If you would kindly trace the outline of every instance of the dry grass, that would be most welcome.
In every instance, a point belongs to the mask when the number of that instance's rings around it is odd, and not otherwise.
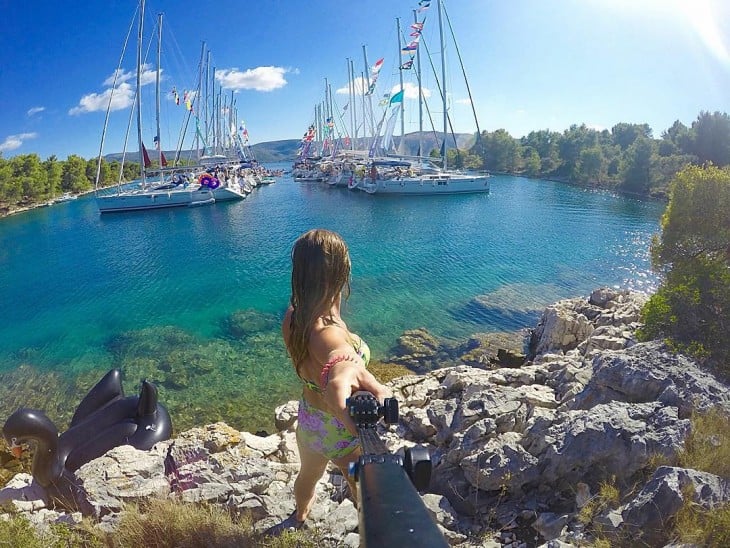
[[[104,548],[103,543],[97,535],[84,528],[71,527],[64,525],[50,525],[41,532],[37,530],[25,516],[15,515],[6,520],[0,518],[0,547],[7,548]]]
[[[684,493],[686,502],[674,518],[674,530],[677,538],[680,542],[697,546],[716,547],[725,547],[730,546],[730,503],[708,510],[692,502],[693,494],[690,489]]]
[[[127,508],[114,534],[106,536],[104,544],[110,548],[121,548],[147,546],[163,548],[206,548],[211,547],[222,548],[255,547],[278,548],[314,548],[321,545],[316,531],[288,532],[279,537],[273,538],[263,537],[254,530],[251,521],[246,517],[237,518],[219,507],[168,500],[153,499],[143,506],[132,506]]]
[[[127,505],[113,533],[104,533],[89,520],[85,520],[77,526],[53,525],[41,533],[24,517],[16,516],[7,521],[0,520],[0,547],[15,548],[137,548],[141,547],[168,548],[238,548],[242,547],[279,548],[322,548],[328,545],[318,529],[287,532],[276,538],[263,537],[253,529],[251,521],[246,518],[237,518],[219,507],[168,500],[152,499],[141,505]]]
[[[598,497],[604,506],[608,508],[617,508],[620,504],[620,494],[619,490],[616,486],[616,482],[615,477],[612,477],[610,481],[601,482],[599,486]]]
[[[581,508],[578,514],[578,520],[585,525],[591,525],[595,517],[605,510],[617,508],[620,504],[620,494],[619,490],[616,486],[616,480],[614,476],[608,481],[600,482],[597,494],[590,499],[587,504]]]
[[[121,519],[113,534],[103,536],[104,546],[116,548],[139,546],[172,547],[191,548],[209,546],[231,547],[238,546],[254,546],[252,530],[248,524],[235,522],[231,515],[209,505],[196,505],[168,500],[152,499],[141,505],[129,505],[122,514]]]
[[[702,414],[695,414],[692,418],[692,430],[685,443],[684,449],[679,456],[680,466],[708,472],[727,479],[730,478],[730,417],[717,408]],[[730,504],[706,510],[693,502],[693,493],[689,492],[684,496],[686,502],[674,518],[674,533],[681,542],[694,544],[699,546],[720,547],[730,546]]]
[[[708,472],[726,478],[730,478],[730,417],[717,407],[705,413],[694,415],[691,420],[692,424],[691,432],[686,441],[684,449],[679,453],[679,460],[680,466]]]

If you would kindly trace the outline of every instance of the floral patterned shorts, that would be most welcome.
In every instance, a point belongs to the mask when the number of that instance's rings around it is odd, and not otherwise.
[[[359,440],[348,431],[341,421],[332,415],[314,407],[302,398],[299,403],[298,422],[296,433],[298,443],[302,444],[315,452],[322,454],[330,460],[342,458],[350,453],[359,446]]]

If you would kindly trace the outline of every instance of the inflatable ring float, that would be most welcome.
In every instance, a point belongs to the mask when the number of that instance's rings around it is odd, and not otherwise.
[[[206,172],[200,175],[198,179],[201,186],[206,186],[211,189],[217,189],[220,185],[220,181],[216,178]]]

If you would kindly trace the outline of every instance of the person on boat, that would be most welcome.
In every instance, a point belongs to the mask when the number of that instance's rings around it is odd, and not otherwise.
[[[294,487],[296,509],[287,519],[265,532],[275,536],[285,530],[301,528],[315,503],[315,488],[330,461],[339,467],[348,482],[353,500],[357,501],[355,481],[348,473],[350,463],[356,462],[361,454],[356,426],[347,412],[346,401],[357,390],[369,391],[381,402],[391,395],[390,390],[379,382],[366,368],[370,355],[369,347],[360,337],[350,331],[341,316],[341,300],[349,298],[351,265],[347,245],[338,233],[323,229],[313,229],[301,235],[293,245],[290,304],[282,324],[283,339],[297,374],[304,385],[299,407],[296,437],[300,458],[300,468]]]
[[[373,164],[370,168],[370,173],[369,175],[370,179],[374,181],[375,180],[378,178],[378,172],[377,167]]]

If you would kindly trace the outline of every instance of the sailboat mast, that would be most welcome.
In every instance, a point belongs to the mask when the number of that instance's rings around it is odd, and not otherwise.
[[[236,133],[236,127],[234,123],[235,118],[234,113],[234,92],[235,91],[231,90],[230,101],[230,108],[228,122],[228,132],[230,144],[230,148],[234,151],[234,140]]]
[[[180,138],[177,144],[177,148],[175,151],[175,160],[172,165],[177,166],[180,160],[180,156],[190,120],[193,115],[193,108],[188,109],[186,104],[185,109],[187,112],[185,119],[185,126],[180,133]],[[200,60],[198,63],[198,81],[195,85],[195,93],[194,97],[198,100],[198,106],[200,103],[200,92],[202,84],[203,72],[203,60],[205,57],[205,42],[203,42],[200,51]],[[195,113],[195,137],[193,140],[193,146],[199,161],[200,159],[200,118]],[[192,155],[192,149],[187,157],[190,158]]]
[[[350,150],[354,150],[354,121],[353,117],[354,113],[354,103],[353,84],[351,76],[350,66],[350,62],[349,58],[346,58],[348,82],[348,103],[350,122],[350,130],[349,134],[351,138],[350,143]]]
[[[419,123],[419,137],[418,156],[423,155],[423,145],[422,141],[423,127],[423,101],[421,77],[421,61],[420,48],[416,48],[416,57],[418,88]],[[417,11],[413,9],[414,19],[414,23],[418,24],[418,18]]]
[[[210,148],[209,144],[211,135],[209,124],[210,116],[209,108],[210,96],[209,90],[210,72],[210,58],[211,52],[207,51],[205,85],[205,121],[204,126],[205,134],[205,139],[203,155],[207,154],[211,154],[210,150],[205,150]]]
[[[367,131],[367,123],[366,108],[365,103],[366,103],[364,94],[365,90],[363,88],[362,105],[362,119],[363,137],[363,141],[367,149],[371,148],[370,147],[370,143],[368,142]],[[363,72],[361,72],[361,84],[366,82],[365,76]]]
[[[351,107],[353,113],[354,125],[353,131],[354,135],[354,141],[357,141],[358,135],[358,127],[357,110],[356,99],[357,91],[356,86],[354,81],[355,77],[354,68],[354,61],[350,58],[350,77],[352,82],[353,94],[353,98],[352,102]]]
[[[223,152],[224,143],[222,130],[222,126],[225,122],[222,115],[224,106],[223,107],[224,99],[222,93],[222,87],[218,86],[218,97],[215,116],[216,116],[216,154],[222,154]],[[215,73],[215,67],[214,69],[214,75]]]
[[[448,130],[447,94],[446,81],[445,50],[445,45],[443,36],[442,13],[442,9],[441,0],[437,0],[437,7],[439,26],[439,34],[441,50],[442,85],[443,118],[443,138],[442,153],[443,169],[447,170],[446,145],[446,138]]]
[[[142,136],[141,117],[141,77],[142,55],[143,24],[145,0],[140,0],[140,16],[138,30],[137,64],[136,85],[137,109],[137,129],[139,150],[140,168],[141,182],[144,187],[146,180],[144,153]]]
[[[335,110],[333,102],[331,84],[328,84],[329,102],[330,102],[331,120],[332,124],[331,129],[332,152],[333,157],[337,151],[338,147],[335,140]],[[342,122],[341,116],[339,118]]]
[[[111,109],[112,101],[114,97],[114,92],[116,91],[118,78],[121,73],[121,67],[127,47],[130,36],[134,26],[134,21],[135,17],[133,17],[125,38],[117,69],[114,74],[114,78],[112,83],[110,96],[106,111],[104,125],[100,142],[95,181],[95,194],[98,192],[101,174],[101,168],[103,160],[103,152]],[[119,175],[118,190],[121,183],[122,175],[123,159],[119,171]],[[126,153],[126,142],[129,132],[129,124],[125,136],[125,143],[124,150]],[[133,107],[130,111],[130,123],[134,108]]]
[[[156,134],[158,153],[158,159],[160,182],[163,182],[162,159],[162,148],[160,140],[160,74],[161,52],[162,26],[163,13],[158,13],[158,31],[157,54],[156,88]]]
[[[365,73],[367,89],[364,91],[367,95],[368,99],[368,112],[370,121],[371,131],[371,144],[377,137],[375,134],[376,131],[372,106],[372,94],[370,94],[370,68],[368,62],[366,50],[366,46],[364,44],[362,47],[363,51],[363,55],[365,67]]]
[[[322,156],[324,156],[324,141],[325,143],[324,134],[328,135],[327,136],[326,141],[328,147],[330,151],[330,155],[332,155],[333,151],[330,141],[329,128],[329,122],[331,114],[329,92],[329,87],[328,80],[325,76],[324,80],[325,82],[325,98],[324,109],[323,148],[323,152]]]
[[[404,102],[401,103],[400,117],[401,139],[399,145],[400,154],[404,154],[404,147],[405,129],[404,120],[404,107],[403,109]],[[397,22],[397,27],[398,49],[396,59],[401,60],[401,51],[402,47],[401,40],[401,33],[400,18],[396,18]],[[399,76],[400,90],[404,90],[403,73],[402,63],[399,63]]]

